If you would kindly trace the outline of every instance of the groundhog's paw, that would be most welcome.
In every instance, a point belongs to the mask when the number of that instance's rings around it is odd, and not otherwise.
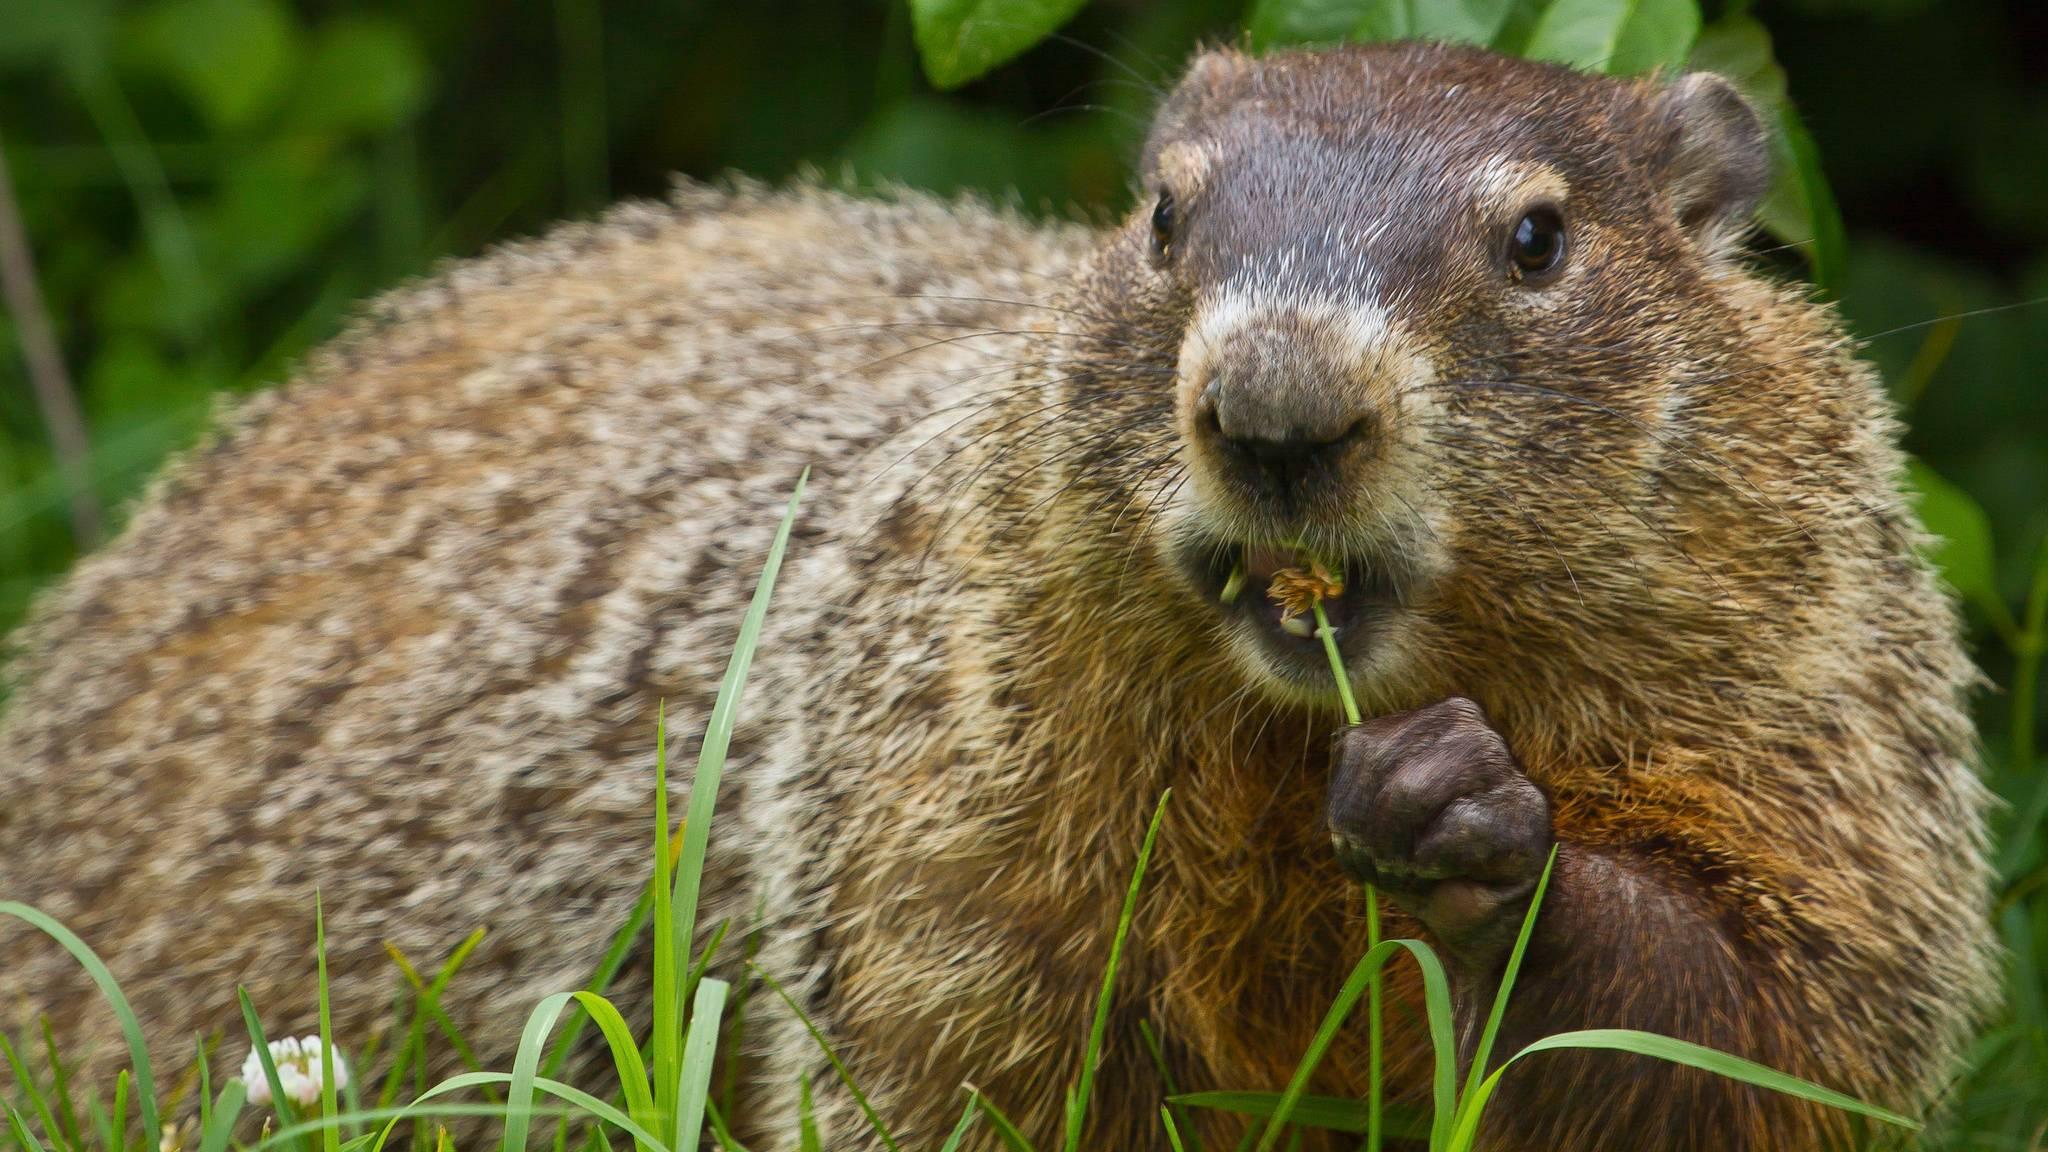
[[[1547,798],[1524,773],[1476,703],[1453,697],[1423,709],[1379,718],[1346,730],[1338,738],[1327,818],[1339,860],[1354,877],[1382,888],[1411,912],[1461,961],[1488,964],[1510,943],[1553,840]]]

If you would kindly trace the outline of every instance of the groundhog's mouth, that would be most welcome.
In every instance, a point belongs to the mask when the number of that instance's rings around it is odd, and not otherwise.
[[[1283,545],[1204,542],[1183,547],[1181,560],[1196,590],[1229,620],[1255,634],[1261,649],[1291,679],[1327,683],[1330,668],[1313,615],[1304,609],[1303,596],[1275,596],[1275,577],[1284,572],[1313,576],[1318,571],[1311,558],[1297,548]],[[1387,568],[1356,558],[1326,559],[1321,564],[1323,612],[1347,661],[1369,650],[1375,634],[1404,599],[1401,583]]]

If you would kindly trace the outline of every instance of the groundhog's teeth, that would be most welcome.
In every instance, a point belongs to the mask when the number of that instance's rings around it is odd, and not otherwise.
[[[1290,635],[1300,638],[1311,638],[1314,634],[1314,625],[1306,616],[1284,616],[1280,622],[1281,629]]]

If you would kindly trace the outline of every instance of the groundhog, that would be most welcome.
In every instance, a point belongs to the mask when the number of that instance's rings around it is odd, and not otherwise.
[[[1728,82],[1707,74],[1616,80],[1456,47],[1401,44],[1276,54],[1204,53],[1163,103],[1143,153],[1138,208],[1112,226],[1042,223],[970,200],[698,184],[498,252],[386,297],[286,387],[245,404],[155,485],[124,532],[47,598],[22,636],[0,752],[0,868],[5,893],[54,913],[101,949],[170,1061],[206,1029],[238,1034],[238,981],[281,1034],[310,1021],[312,896],[324,896],[341,1042],[354,1047],[390,1012],[389,942],[426,963],[488,926],[447,1005],[487,1062],[505,1068],[529,1005],[585,981],[648,874],[656,703],[681,732],[701,722],[786,497],[812,471],[720,794],[703,924],[724,921],[818,1022],[904,1146],[935,1145],[975,1086],[1044,1148],[1057,1140],[1121,899],[1154,803],[1173,790],[1122,968],[1086,1144],[1162,1149],[1161,1077],[1139,1036],[1149,1022],[1179,1089],[1280,1087],[1364,945],[1364,879],[1391,898],[1385,932],[1429,940],[1450,969],[1466,1056],[1551,846],[1557,857],[1498,1051],[1568,1028],[1640,1027],[1725,1049],[1898,1110],[1930,1108],[1994,983],[1981,790],[1965,703],[1974,677],[1902,492],[1896,419],[1829,308],[1752,267],[1741,245],[1768,175],[1765,131]],[[1630,1054],[1552,1052],[1510,1071],[1482,1129],[1486,1149],[1812,1149],[1846,1137],[1841,1115]],[[790,1147],[806,1074],[833,1148],[877,1143],[794,1016],[761,992],[748,1008],[741,1140]],[[112,1027],[74,962],[19,924],[0,934],[0,999],[81,1046]],[[1312,557],[1343,587],[1324,604],[1366,724],[1346,726],[1324,648],[1267,583]],[[1389,1097],[1426,1101],[1429,1052],[1413,966],[1400,963],[1386,1009]],[[1366,1030],[1354,1020],[1321,1068],[1315,1091],[1364,1094]],[[1236,1134],[1228,1115],[1202,1113],[1212,1145]],[[644,981],[628,972],[617,994],[644,1014]]]

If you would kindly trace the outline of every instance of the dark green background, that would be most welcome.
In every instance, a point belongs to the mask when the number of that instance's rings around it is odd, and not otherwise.
[[[211,393],[264,387],[345,320],[353,303],[400,278],[626,196],[659,195],[670,173],[786,176],[806,164],[941,189],[980,187],[1046,211],[1098,213],[1127,205],[1129,164],[1149,104],[1196,41],[1233,38],[1245,15],[1242,0],[1093,3],[1054,40],[957,93],[936,94],[921,79],[905,7],[880,0],[599,3],[595,0],[301,0],[0,0],[0,133],[67,364],[90,427],[97,500],[117,510],[164,457],[203,426]],[[1990,517],[2004,597],[2018,614],[2048,521],[2048,307],[2017,307],[1951,322],[1943,318],[2048,297],[2048,3],[1909,0],[1794,0],[1758,4],[1840,203],[1850,239],[1841,305],[1909,415],[1911,450],[1978,500]],[[2038,953],[2047,921],[2032,846],[2021,846],[2007,934],[2019,967],[2010,1007],[1974,1081],[1959,1088],[1974,1147],[2028,1147],[2048,1093],[2048,1020]],[[12,324],[0,320],[0,626],[77,551]],[[2010,694],[1987,693],[1982,708],[1996,786],[2023,806],[2039,779],[2028,751],[2007,748]],[[1976,618],[1981,661],[2001,685],[2013,679],[2009,648]]]

